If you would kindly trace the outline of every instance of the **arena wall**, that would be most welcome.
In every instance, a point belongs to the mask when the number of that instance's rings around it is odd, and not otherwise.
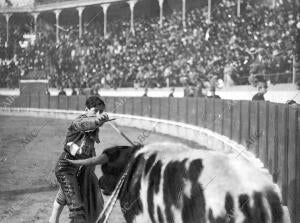
[[[293,219],[299,219],[292,222],[299,222],[300,218],[300,153],[298,149],[300,144],[300,107],[264,102],[217,100],[201,98],[166,98],[132,97],[104,97],[107,111],[118,117],[118,124],[146,129],[155,128],[159,132],[195,141],[210,148],[235,153],[257,165],[266,167],[272,175],[274,182],[278,184],[282,192],[283,201],[289,208]],[[78,115],[84,109],[87,96],[28,96],[24,95],[17,97],[0,97],[0,107],[3,107],[1,114],[13,115],[12,114],[40,116],[45,114],[55,118],[66,118],[70,115]]]
[[[210,149],[223,152],[238,158],[246,160],[249,164],[254,166],[254,168],[260,168],[261,170],[269,173],[262,162],[252,153],[248,151],[246,147],[231,140],[227,137],[205,128],[188,124],[153,118],[138,116],[119,114],[109,113],[109,116],[116,119],[115,123],[120,126],[133,127],[145,130],[147,130],[147,134],[151,134],[151,132],[166,134],[172,136],[181,138],[195,142]],[[0,115],[19,116],[27,116],[71,120],[83,112],[80,111],[60,110],[53,109],[21,108],[8,108],[2,107],[0,110]],[[285,206],[285,222],[291,222],[289,216],[290,216],[288,208]],[[268,177],[272,178],[271,173]]]

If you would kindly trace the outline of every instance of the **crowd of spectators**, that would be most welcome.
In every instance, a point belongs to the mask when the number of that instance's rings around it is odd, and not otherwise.
[[[14,7],[19,8],[17,7],[31,6],[33,5],[35,1],[33,0],[2,0],[4,1],[0,1],[0,7],[3,8],[7,8]]]
[[[107,39],[102,37],[102,31],[98,24],[85,26],[82,38],[78,39],[78,26],[63,27],[60,33],[60,43],[56,45],[53,35],[40,35],[35,44],[23,49],[18,49],[13,59],[0,58],[0,87],[10,87],[15,86],[18,78],[25,77],[32,70],[47,70],[51,87],[73,87],[82,88],[91,87],[96,84],[108,87],[153,87],[199,85],[216,78],[224,79],[225,84],[247,84],[253,81],[250,77],[259,74],[290,73],[292,69],[293,50],[295,43],[294,34],[296,25],[292,5],[280,5],[274,8],[245,1],[241,6],[241,17],[236,16],[236,5],[228,1],[222,1],[213,9],[211,23],[207,22],[207,8],[189,10],[186,19],[186,27],[182,27],[182,17],[181,12],[175,11],[164,18],[163,27],[159,27],[158,18],[135,18],[135,35],[130,33],[129,21],[116,21],[108,24],[109,31]],[[271,81],[281,81],[277,78]]]

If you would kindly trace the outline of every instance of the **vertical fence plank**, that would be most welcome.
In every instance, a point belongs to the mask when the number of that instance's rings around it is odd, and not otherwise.
[[[82,95],[79,95],[78,98],[78,110],[84,110],[85,108],[86,96]]]
[[[24,107],[27,108],[25,107],[29,108],[30,106],[31,100],[29,95],[23,95],[21,96],[20,97],[20,101],[21,107]]]
[[[9,99],[6,97],[8,96],[4,96],[2,99],[1,103],[1,107],[12,107],[10,106],[17,107],[22,107],[21,96],[16,96],[12,97]],[[11,102],[10,104],[9,100],[13,100],[12,104]]]
[[[292,222],[296,222],[296,191],[297,193],[296,186],[296,174],[297,154],[296,150],[300,148],[297,148],[297,146],[297,134],[298,127],[297,126],[297,112],[296,108],[289,107],[289,112],[288,127],[289,129],[288,142],[288,190],[287,203],[291,216],[291,218]]]
[[[158,98],[151,98],[152,107],[151,105],[151,107],[152,117],[157,118],[159,118],[160,114],[160,107],[159,109],[160,103],[160,99]]]
[[[232,114],[233,108],[232,110],[233,104],[234,103],[230,100],[225,100],[223,104],[223,129],[222,131],[226,137],[231,138],[232,136]]]
[[[16,106],[17,98],[18,100],[19,96],[14,95],[16,96],[9,96],[9,98],[5,97],[5,101],[0,102],[1,105],[0,106],[5,107],[18,107]]]
[[[179,120],[178,119],[178,109],[177,111],[178,104],[177,106],[179,99],[177,98],[171,98],[169,99],[170,105],[170,114],[169,116],[170,120],[175,121]]]
[[[114,113],[115,112],[114,109],[115,111],[114,102],[114,97],[102,97],[103,102],[104,100],[105,106],[105,111],[110,113]]]
[[[69,109],[72,110],[76,110],[77,108],[77,104],[78,100],[77,99],[77,95],[72,95],[74,96],[69,96]]]
[[[259,117],[260,119],[259,112],[259,103],[256,101],[251,101],[250,104],[250,131],[248,140],[246,140],[246,145],[249,151],[253,152],[257,157],[259,154],[259,141],[257,138],[259,137],[254,137],[254,139],[253,140],[253,136],[259,136],[260,134],[260,127],[259,123],[260,123]]]
[[[41,95],[42,94],[38,93],[38,108],[40,108],[41,104]]]
[[[8,104],[7,99],[9,97],[11,96],[0,95],[0,107],[7,107],[7,102]]]
[[[178,113],[179,111],[178,116],[179,116],[178,119],[179,122],[185,123],[187,122],[186,117],[187,119],[187,98],[185,97],[183,98],[179,98],[177,99],[179,103],[177,104],[178,106]]]
[[[118,104],[117,99],[116,97],[115,102],[115,107],[118,111],[119,106],[121,110],[122,107],[122,113],[125,114],[126,106],[127,102],[128,104],[128,99],[130,98],[127,97],[125,98],[123,98],[123,100],[121,104],[123,105],[121,107],[116,104]]]
[[[282,193],[283,201],[286,206],[287,202],[287,198],[288,176],[287,169],[288,163],[287,165],[288,159],[287,141],[288,139],[288,128],[287,124],[288,120],[287,109],[287,105],[278,105],[278,126],[280,126],[278,129],[278,170],[279,168],[278,177],[278,185],[280,186]]]
[[[240,143],[241,133],[241,102],[239,101],[233,101],[232,108],[232,139],[237,142]]]
[[[260,128],[260,132],[257,134],[257,138],[259,142],[260,147],[259,148],[259,154],[258,156],[267,168],[268,166],[268,147],[267,143],[268,129],[268,123],[269,119],[268,114],[268,102],[261,101],[260,103],[259,101],[259,120],[260,120],[259,124]]]
[[[187,98],[187,123],[190,124],[195,125],[196,123],[197,115],[196,117],[197,113],[197,98]]]
[[[30,107],[33,108],[38,108],[39,106],[39,102],[38,101],[39,99],[37,95],[31,95],[31,103]]]
[[[167,113],[168,111],[168,116],[167,120],[170,120],[171,114],[171,110],[170,105],[171,107],[170,97],[168,97],[168,109]]]
[[[143,103],[142,106],[143,111],[142,112],[143,116],[150,117],[151,117],[151,106],[150,99],[152,99],[148,97],[144,97],[142,103]]]
[[[58,96],[59,98],[59,103],[58,101],[59,105],[59,109],[67,110],[68,106],[67,100],[68,96]]]
[[[300,106],[298,106],[297,117],[297,130],[296,134],[297,138],[296,163],[296,190],[297,190],[295,195],[296,199],[296,218],[295,222],[300,222],[300,148],[300,136],[299,138],[300,132]]]
[[[205,126],[206,113],[205,110],[205,100],[207,99],[203,98],[197,98],[198,104],[197,102],[198,108],[198,126],[203,127]]]
[[[49,108],[48,107],[49,96],[47,95],[41,95],[40,98],[40,108],[45,109]]]
[[[133,97],[130,104],[131,106],[131,110],[130,114],[133,115],[134,111],[134,99]]]
[[[69,111],[70,105],[70,97],[67,97],[67,108]]]
[[[134,108],[133,107],[133,100],[135,100],[131,97],[128,97],[126,101],[125,106],[124,114],[128,114],[131,115]]]
[[[198,122],[199,112],[199,105],[198,107],[199,99],[198,101],[199,97],[197,97],[195,98],[196,108],[196,114],[195,121],[194,125],[197,126],[198,126]]]
[[[277,141],[278,120],[277,115],[277,105],[274,103],[269,103],[268,116],[268,133],[267,137],[268,151],[268,155],[267,160],[269,172],[272,174],[274,182],[275,181],[277,181],[278,165],[277,161],[276,163],[277,157],[277,152],[275,151],[278,151],[276,140]],[[256,136],[259,137],[261,136]]]
[[[31,104],[31,95],[28,95],[28,100],[26,100],[26,107],[30,108]]]
[[[58,109],[59,108],[58,105],[58,96],[50,96],[49,107],[49,109]]]
[[[130,98],[120,97],[112,97],[109,99],[111,99],[109,103],[110,103],[110,107],[112,108],[112,113],[123,114],[127,113],[126,112],[126,108],[128,102],[129,104],[128,106],[130,107],[130,103],[128,99]]]
[[[207,99],[206,106],[207,104],[206,111],[207,111],[206,114],[207,118],[206,119],[206,128],[210,129],[210,130],[214,131],[214,121],[215,117],[214,100],[216,99],[214,99],[210,98],[212,99]]]
[[[133,115],[140,116],[142,115],[142,99],[143,101],[144,97],[134,97],[133,100]]]
[[[161,119],[163,119],[168,120],[169,112],[169,98],[160,98],[160,115]]]
[[[241,135],[240,133],[241,140],[241,144],[247,147],[248,143],[249,145],[250,133],[250,101],[241,101],[241,118],[240,122],[241,126]]]
[[[215,103],[214,107],[215,115],[214,117],[215,121],[214,127],[216,132],[220,134],[222,134],[222,128],[223,122],[222,124],[223,116],[223,101],[218,99],[215,99]]]

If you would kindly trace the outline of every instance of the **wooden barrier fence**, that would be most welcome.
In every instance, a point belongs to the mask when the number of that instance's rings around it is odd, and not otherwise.
[[[130,98],[104,97],[107,112],[150,117],[169,120],[186,123],[207,128],[225,136],[243,145],[259,157],[260,159],[269,170],[273,177],[273,180],[281,187],[284,204],[288,206],[291,216],[291,220],[295,223],[300,222],[300,131],[300,107],[294,107],[283,104],[279,104],[267,102],[238,101],[198,98],[156,98],[140,97]],[[0,107],[25,107],[51,109],[82,110],[85,108],[85,104],[86,96],[38,96],[0,97]]]

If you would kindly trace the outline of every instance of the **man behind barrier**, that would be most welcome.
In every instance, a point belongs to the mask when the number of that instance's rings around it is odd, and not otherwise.
[[[267,93],[267,89],[268,87],[266,81],[262,81],[258,83],[258,93],[253,96],[252,101],[265,101],[264,95]]]

